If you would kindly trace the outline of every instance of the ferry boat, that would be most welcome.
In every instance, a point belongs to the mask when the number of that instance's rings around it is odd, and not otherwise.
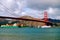
[[[51,26],[41,26],[41,28],[51,28]]]

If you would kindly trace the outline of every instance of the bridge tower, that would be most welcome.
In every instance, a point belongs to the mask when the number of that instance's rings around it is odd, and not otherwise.
[[[47,22],[48,20],[48,15],[47,11],[44,11],[44,21]]]

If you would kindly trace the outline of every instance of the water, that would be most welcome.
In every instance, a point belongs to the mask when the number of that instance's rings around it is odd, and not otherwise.
[[[0,28],[0,40],[60,40],[60,28]]]

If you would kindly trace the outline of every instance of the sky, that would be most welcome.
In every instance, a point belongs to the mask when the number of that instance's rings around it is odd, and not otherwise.
[[[44,18],[44,11],[47,11],[48,15],[48,18],[56,19],[60,19],[60,0],[0,0],[0,16],[5,16],[12,17],[16,17],[27,16],[31,16],[37,18]]]

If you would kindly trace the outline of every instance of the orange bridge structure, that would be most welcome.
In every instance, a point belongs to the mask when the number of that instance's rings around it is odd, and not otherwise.
[[[0,18],[9,19],[13,19],[20,20],[31,21],[38,22],[42,22],[46,24],[47,25],[53,26],[51,25],[53,25],[52,22],[47,21],[43,20],[42,20],[30,19],[22,18],[10,17],[0,16]]]

